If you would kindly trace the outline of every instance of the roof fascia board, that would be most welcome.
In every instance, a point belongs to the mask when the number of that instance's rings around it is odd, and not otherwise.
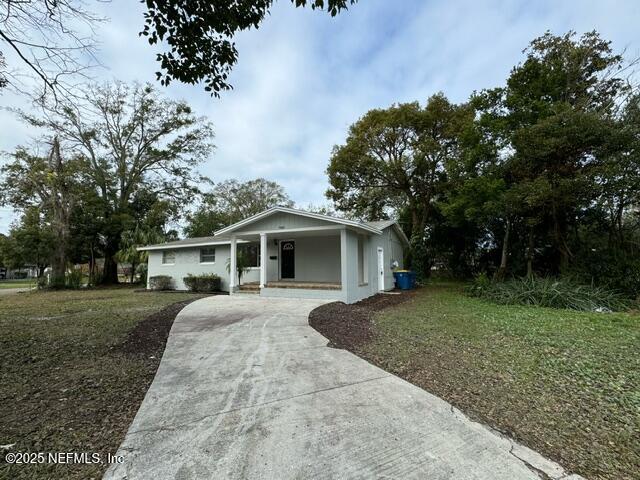
[[[274,207],[270,209],[248,218],[224,228],[214,233],[214,235],[219,235],[229,233],[236,230],[241,227],[254,222],[258,220],[279,212],[292,214],[329,222],[350,226],[372,232],[373,233],[380,234],[382,230],[362,224],[358,222],[344,219],[340,219],[319,214],[283,207]]]
[[[166,244],[145,246],[141,247],[137,247],[136,251],[168,250],[187,248],[192,248],[207,246],[230,245],[230,240],[225,241],[212,241],[195,243],[185,244]],[[248,243],[247,241],[241,240],[236,243]]]

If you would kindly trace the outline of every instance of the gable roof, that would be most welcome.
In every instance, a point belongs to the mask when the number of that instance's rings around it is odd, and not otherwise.
[[[384,229],[393,227],[400,238],[409,246],[409,241],[396,220],[387,220],[363,222],[329,216],[286,207],[273,207],[258,214],[231,225],[215,232],[214,236],[200,237],[196,237],[159,244],[149,245],[137,248],[138,251],[164,250],[169,249],[223,245],[230,245],[230,239],[226,234],[230,233],[242,227],[269,216],[276,213],[285,213],[297,215],[347,226],[370,232],[378,235],[382,234]],[[246,240],[237,240],[238,243],[246,243]]]
[[[381,220],[379,221],[373,221],[363,222],[366,223],[366,224],[378,229],[382,230],[392,225],[397,222],[394,220]]]
[[[379,221],[375,221],[365,222],[369,225],[373,226],[381,230],[383,230],[389,227],[393,227],[397,234],[404,243],[408,246],[410,246],[410,242],[408,238],[396,220],[383,220]]]
[[[215,236],[227,234],[261,219],[265,218],[276,213],[285,213],[292,214],[343,225],[368,231],[377,234],[381,234],[382,230],[374,226],[361,222],[339,218],[286,207],[273,207],[253,216],[247,218],[215,232]]]

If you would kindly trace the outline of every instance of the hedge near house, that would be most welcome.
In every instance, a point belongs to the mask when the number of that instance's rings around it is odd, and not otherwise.
[[[164,275],[156,275],[158,276],[153,276],[149,278],[149,285],[151,290],[173,290],[174,288],[173,280],[170,276]]]
[[[221,288],[221,280],[219,276],[214,274],[208,274],[194,275],[190,274],[182,279],[189,290],[195,292],[218,292]]]

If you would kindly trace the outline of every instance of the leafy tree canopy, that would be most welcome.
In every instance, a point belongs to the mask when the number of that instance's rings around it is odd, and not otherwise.
[[[190,237],[211,236],[217,230],[270,208],[276,206],[292,207],[294,204],[286,193],[283,187],[276,182],[260,178],[244,182],[233,179],[222,182],[214,186],[212,190],[204,195],[201,204],[197,210],[187,216],[188,224],[184,230],[185,234]]]
[[[474,109],[468,105],[453,105],[442,93],[431,97],[423,108],[417,102],[395,105],[387,109],[372,110],[350,127],[345,145],[335,147],[327,170],[330,186],[327,195],[336,205],[339,210],[350,211],[359,216],[371,219],[383,218],[391,211],[407,208],[412,220],[412,234],[421,235],[431,212],[433,202],[441,190],[445,177],[446,166],[462,156],[463,132],[470,126],[474,116]]]
[[[351,126],[345,144],[335,147],[327,171],[331,185],[327,195],[340,211],[365,217],[397,216],[412,238],[411,265],[427,276],[433,266],[463,276],[485,271],[503,279],[506,275],[567,274],[617,288],[636,296],[640,291],[638,240],[640,236],[640,98],[625,69],[634,64],[612,51],[610,43],[592,31],[579,36],[572,32],[558,36],[548,32],[530,43],[521,62],[512,69],[504,86],[472,94],[468,103],[454,106],[442,94],[431,98],[423,108],[417,103],[395,105],[385,110],[372,110]]]
[[[0,264],[12,269],[22,268],[26,266],[34,266],[38,268],[39,275],[43,274],[44,269],[49,265],[56,238],[49,222],[37,207],[28,207],[21,217],[11,228],[8,235],[0,238]]]
[[[227,80],[233,65],[237,62],[238,54],[233,39],[238,32],[252,28],[258,28],[273,5],[273,0],[191,0],[187,2],[171,0],[146,0],[145,26],[140,35],[147,37],[150,44],[166,46],[167,50],[157,54],[161,69],[156,74],[162,85],[167,85],[175,80],[190,84],[205,82],[205,90],[216,96],[223,90],[232,88]],[[325,10],[332,16],[336,15],[350,4],[354,4],[357,0],[290,0],[297,8],[309,5],[314,9]]]
[[[165,100],[151,86],[113,84],[89,86],[80,102],[45,105],[44,115],[36,116],[21,113],[22,118],[30,125],[40,128],[59,139],[62,153],[74,165],[81,180],[78,184],[91,187],[91,196],[88,191],[83,206],[89,214],[84,220],[96,219],[100,222],[85,222],[87,234],[98,224],[102,252],[105,258],[105,282],[117,283],[115,256],[119,249],[123,231],[130,228],[144,216],[153,217],[156,224],[165,223],[170,215],[178,216],[179,207],[198,193],[200,178],[195,169],[212,151],[213,130],[209,122],[195,115],[186,103]],[[32,169],[34,178],[38,176],[39,168],[32,168],[25,162],[26,156],[19,151],[14,162],[4,169],[16,205],[33,195],[33,189],[46,190],[47,175],[41,176],[26,186],[20,173]]]

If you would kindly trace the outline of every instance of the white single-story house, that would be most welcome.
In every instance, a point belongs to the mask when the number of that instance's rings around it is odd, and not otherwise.
[[[393,270],[403,268],[403,257],[409,242],[396,220],[360,222],[283,207],[275,207],[222,229],[210,237],[194,238],[142,247],[138,250],[148,251],[148,277],[163,275],[172,277],[175,289],[185,289],[183,278],[190,274],[214,273],[222,278],[222,290],[233,294],[237,292],[253,292],[265,297],[317,298],[353,303],[382,291],[394,289]],[[230,275],[228,271],[236,272],[237,251],[241,249],[254,265],[241,277],[242,285],[238,285],[238,275]]]

